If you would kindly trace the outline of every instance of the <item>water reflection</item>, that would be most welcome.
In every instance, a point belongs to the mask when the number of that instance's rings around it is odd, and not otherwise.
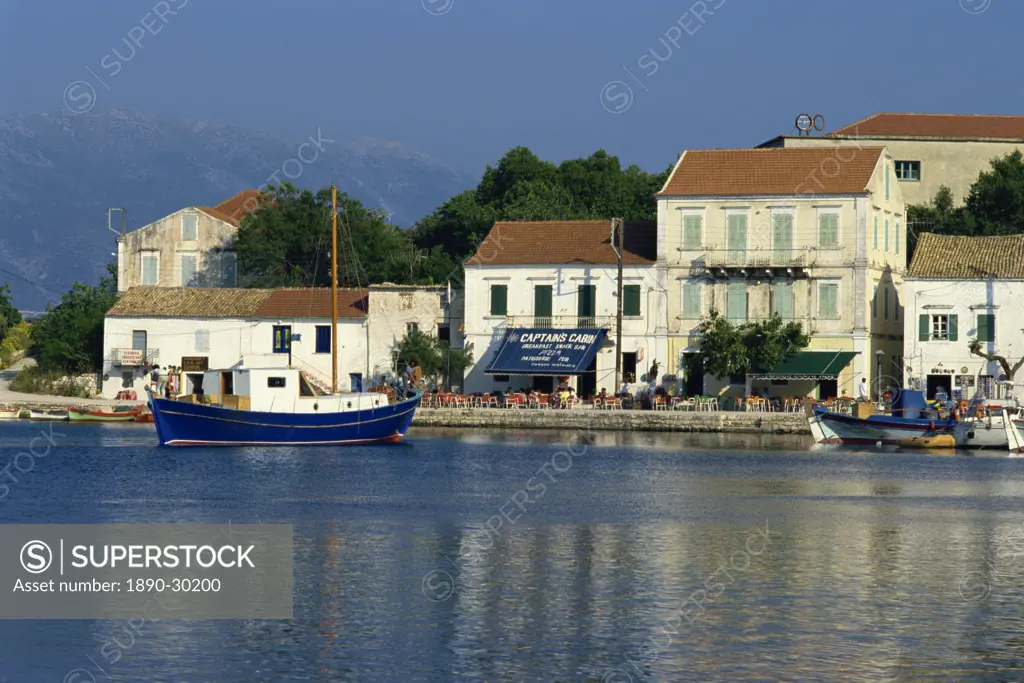
[[[603,681],[1004,681],[1024,679],[1024,460],[866,451],[806,451],[803,437],[595,433],[594,443],[569,442],[573,432],[417,432],[402,448],[170,450],[143,444],[115,449],[60,445],[0,503],[3,522],[285,522],[295,524],[295,618],[290,621],[148,622],[114,662],[99,643],[124,627],[118,622],[29,621],[0,623],[6,647],[0,674],[14,680],[61,680],[76,667],[113,680],[276,681]],[[98,443],[118,432],[75,430],[84,442]]]

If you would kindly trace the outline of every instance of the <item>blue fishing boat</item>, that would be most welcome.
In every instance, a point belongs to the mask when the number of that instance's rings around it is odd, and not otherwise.
[[[406,399],[390,403],[386,394],[373,392],[329,394],[322,393],[298,370],[287,368],[243,368],[206,372],[204,386],[230,387],[230,393],[200,397],[190,396],[175,400],[150,396],[150,404],[160,445],[170,446],[266,446],[345,445],[399,442],[406,433],[422,395],[418,392]]]
[[[925,448],[999,448],[1007,446],[1006,433],[1000,412],[988,410],[983,404],[973,403],[963,416],[940,418],[938,412],[929,406],[922,392],[908,389],[898,390],[889,414],[878,413],[857,415],[816,406],[808,419],[812,434],[819,443],[834,443],[872,445],[877,443]],[[871,413],[873,404],[860,404]]]
[[[337,392],[338,359],[338,333],[331,335],[332,377],[330,390],[292,366],[290,350],[288,367],[248,366],[244,356],[235,367],[205,372],[201,386],[210,388],[212,392],[178,397],[174,399],[154,397],[148,386],[149,403],[160,444],[167,446],[294,446],[393,443],[400,441],[409,427],[422,396],[422,392],[414,392],[408,397],[392,402],[387,394],[374,392],[342,393]],[[332,186],[333,241],[332,256],[332,329],[337,331],[337,190]]]

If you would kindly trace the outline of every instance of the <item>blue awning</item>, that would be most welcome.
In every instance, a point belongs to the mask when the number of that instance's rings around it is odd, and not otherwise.
[[[502,342],[490,365],[485,370],[486,374],[509,375],[562,376],[577,375],[586,372],[596,355],[607,334],[606,329],[542,329],[514,328],[507,330]]]

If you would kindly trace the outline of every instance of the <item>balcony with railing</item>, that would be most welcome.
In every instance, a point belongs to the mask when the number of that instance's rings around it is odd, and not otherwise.
[[[853,263],[844,247],[811,247],[772,249],[724,249],[713,246],[691,261],[691,268],[705,270],[712,274],[732,275],[741,274],[753,275],[761,271],[786,270],[801,272],[810,267],[837,266]]]
[[[159,350],[154,348],[141,349],[127,348],[112,348],[109,358],[113,365],[125,367],[133,367],[149,365],[153,364],[159,357]]]
[[[607,315],[597,316],[579,316],[560,315],[556,316],[509,316],[506,320],[506,326],[510,328],[571,329],[614,329],[616,324],[616,317]]]

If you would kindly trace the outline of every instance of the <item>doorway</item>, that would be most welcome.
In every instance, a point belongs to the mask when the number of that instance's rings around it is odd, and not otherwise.
[[[578,376],[577,396],[581,399],[592,396],[597,393],[596,388],[597,383],[596,374],[596,355],[588,367],[586,371]]]
[[[926,397],[930,400],[934,399],[936,394],[940,388],[948,395],[950,395],[953,379],[953,377],[948,375],[928,375],[926,382]]]
[[[533,376],[533,388],[540,393],[550,394],[554,389],[554,377],[550,376]]]
[[[362,393],[362,373],[350,373],[350,388],[351,392],[356,393]]]
[[[221,391],[222,401],[224,396],[233,395],[233,373],[229,371],[221,373]]]
[[[203,381],[204,375],[201,373],[187,373],[186,377],[191,389],[190,393],[194,395],[203,395]]]
[[[818,384],[819,400],[825,400],[838,397],[838,380],[834,379],[821,379]]]
[[[683,369],[685,376],[684,391],[686,396],[700,396],[704,394],[704,374],[702,365],[699,355],[694,353],[687,353],[683,355]]]
[[[622,381],[626,383],[636,383],[637,361],[637,352],[622,353]],[[620,387],[616,387],[615,389],[616,393]]]

